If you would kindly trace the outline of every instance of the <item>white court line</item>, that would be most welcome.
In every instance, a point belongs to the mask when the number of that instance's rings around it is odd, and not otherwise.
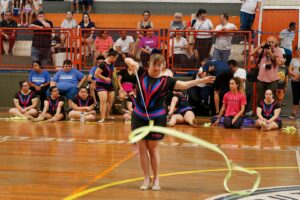
[[[295,150],[296,154],[296,158],[298,166],[299,172],[300,175],[300,153],[298,149],[296,152]]]

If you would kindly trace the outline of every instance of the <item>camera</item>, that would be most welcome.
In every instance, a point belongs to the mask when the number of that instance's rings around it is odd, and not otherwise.
[[[270,49],[271,47],[267,42],[262,48],[266,49]]]
[[[271,64],[266,64],[265,67],[267,70],[270,70],[272,66]]]

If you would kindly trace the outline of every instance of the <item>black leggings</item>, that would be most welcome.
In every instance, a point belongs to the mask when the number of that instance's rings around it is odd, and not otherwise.
[[[244,120],[242,117],[238,117],[238,118],[235,123],[232,124],[232,119],[235,117],[228,116],[226,117],[225,115],[224,120],[224,127],[227,128],[232,128],[237,129],[241,128],[242,125]]]
[[[293,96],[293,105],[299,105],[300,97],[300,82],[296,81],[291,81],[292,92]]]

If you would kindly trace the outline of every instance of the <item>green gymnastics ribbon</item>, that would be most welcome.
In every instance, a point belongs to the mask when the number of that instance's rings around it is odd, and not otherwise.
[[[156,126],[154,126],[154,122],[151,120],[149,124],[149,126],[140,127],[140,128],[134,130],[129,136],[129,140],[133,143],[135,143],[141,140],[147,135],[151,132],[156,132],[166,134],[189,142],[194,143],[211,150],[214,151],[222,156],[225,160],[227,165],[228,171],[228,172],[224,179],[224,186],[226,191],[233,194],[240,195],[249,195],[251,194],[258,189],[261,179],[259,172],[252,170],[246,169],[242,167],[235,164],[230,160],[228,158],[223,151],[214,145],[208,142],[190,135],[184,133],[179,131],[168,128]],[[246,173],[252,175],[256,175],[256,179],[251,189],[249,190],[236,191],[230,190],[228,186],[228,181],[230,180],[233,171],[238,171]]]
[[[296,126],[288,126],[282,129],[283,131],[284,132],[288,134],[295,134],[297,130],[295,127]]]

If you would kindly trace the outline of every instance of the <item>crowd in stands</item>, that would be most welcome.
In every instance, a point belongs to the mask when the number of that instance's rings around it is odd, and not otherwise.
[[[42,9],[42,1],[25,0],[20,2],[16,1],[10,5],[12,9],[0,7],[5,18],[1,23],[1,27],[17,27],[17,23],[11,18],[18,6],[22,24],[34,28],[31,54],[33,61],[33,70],[30,74],[28,81],[20,81],[20,90],[14,98],[15,108],[10,110],[11,115],[27,117],[35,121],[47,120],[52,121],[62,120],[66,118],[64,107],[69,107],[69,119],[78,120],[83,112],[85,120],[96,121],[96,111],[99,106],[100,116],[99,123],[103,123],[106,119],[112,119],[111,111],[116,95],[122,100],[126,102],[124,118],[129,119],[134,106],[136,81],[135,72],[127,68],[120,70],[117,79],[113,76],[116,66],[126,66],[125,58],[130,57],[136,60],[145,68],[149,66],[148,62],[152,54],[162,53],[159,49],[161,45],[159,39],[154,30],[154,25],[150,17],[150,11],[143,11],[141,20],[137,24],[138,31],[132,36],[126,31],[120,31],[116,42],[107,30],[97,31],[95,24],[89,15],[91,9],[92,1],[82,1],[83,9],[82,20],[78,23],[73,18],[73,12],[67,12],[66,17],[61,24],[61,28],[77,28],[81,33],[83,42],[87,48],[86,56],[92,58],[93,66],[88,76],[74,68],[71,60],[65,60],[62,69],[56,72],[52,79],[47,71],[42,68],[52,62],[51,55],[51,43],[53,39],[52,22],[47,19]],[[226,13],[220,14],[220,23],[214,25],[210,19],[205,9],[199,9],[192,21],[186,22],[182,20],[182,13],[175,13],[169,29],[170,35],[169,42],[170,52],[166,56],[160,76],[173,76],[173,72],[166,65],[167,58],[173,57],[175,65],[183,68],[189,65],[194,65],[199,69],[195,75],[195,80],[209,76],[216,76],[215,84],[201,84],[184,91],[170,91],[166,98],[170,126],[185,122],[191,125],[195,125],[195,115],[199,114],[199,109],[211,115],[217,114],[214,124],[224,123],[225,128],[240,128],[243,124],[245,115],[251,115],[252,105],[252,88],[246,87],[250,80],[246,72],[231,55],[232,43],[234,32],[239,30],[250,31],[254,20],[256,10],[260,10],[260,1],[251,1],[245,0],[241,7],[240,16],[241,24],[240,28],[230,22],[230,16]],[[292,58],[293,48],[292,43],[295,37],[296,23],[291,22],[288,28],[282,31],[278,39],[272,35],[251,51],[250,55],[257,59],[254,77],[256,84],[257,97],[255,101],[257,108],[256,112],[258,119],[254,124],[264,130],[279,129],[282,125],[279,118],[281,107],[285,105],[284,98],[288,83],[288,78],[290,74],[293,94],[293,110],[290,117],[295,119],[300,99],[299,71],[300,63],[300,49],[296,50],[298,57]],[[9,40],[9,48],[8,53],[12,55],[12,50],[15,39],[15,31],[9,30],[1,32],[2,40]],[[59,46],[64,48],[68,35],[62,31],[59,37]],[[75,0],[72,4],[72,11],[79,12],[79,1]],[[39,95],[41,113],[37,112],[38,100]],[[6,54],[1,44],[1,55]],[[36,20],[32,21],[32,16],[36,15]],[[42,31],[50,34],[38,34]],[[66,98],[69,105],[64,105]],[[88,88],[84,87],[88,81]]]

